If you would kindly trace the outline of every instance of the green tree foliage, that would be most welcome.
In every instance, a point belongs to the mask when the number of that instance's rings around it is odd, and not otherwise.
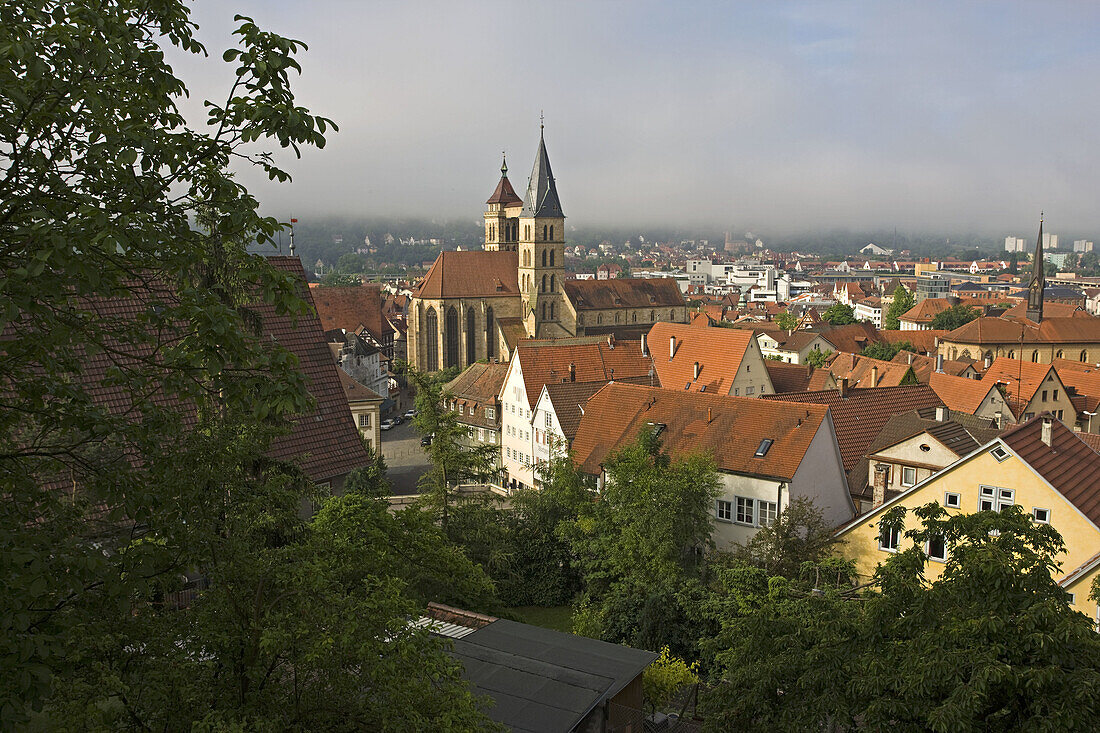
[[[1014,275],[1018,273],[1018,253],[1012,251],[1007,272]]]
[[[229,163],[254,164],[276,181],[290,178],[258,144],[322,147],[332,122],[296,105],[289,84],[302,43],[262,31],[248,18],[238,18],[225,102],[206,102],[208,128],[188,127],[175,105],[187,89],[165,61],[164,47],[204,55],[183,2],[29,0],[0,6],[0,186],[0,490],[0,728],[17,729],[37,710],[51,728],[190,728],[248,729],[476,727],[482,719],[439,645],[406,625],[415,608],[404,579],[387,573],[387,546],[355,546],[301,518],[304,501],[321,498],[299,472],[263,457],[267,444],[311,403],[294,356],[259,335],[258,300],[291,317],[310,310],[293,277],[248,251],[246,244],[269,245],[280,224],[258,214],[256,200],[228,174]],[[196,570],[213,581],[189,611],[172,611],[168,602]],[[109,300],[136,306],[129,317],[97,316],[91,305]],[[110,409],[96,398],[107,388],[119,397]]]
[[[797,316],[788,312],[783,312],[776,315],[774,319],[775,324],[781,329],[789,331],[795,330],[798,326],[799,320]]]
[[[319,280],[320,284],[329,287],[356,287],[362,284],[361,278],[357,275],[350,274],[334,270],[324,274]]]
[[[712,547],[712,506],[720,485],[713,460],[701,454],[674,460],[661,449],[659,437],[644,431],[635,441],[609,457],[605,463],[607,481],[598,501],[585,505],[576,520],[564,530],[571,541],[585,587],[575,615],[576,630],[581,633],[642,648],[658,649],[667,644],[676,655],[694,658],[699,631],[689,623],[684,593],[703,576],[705,552]]]
[[[915,349],[911,342],[907,341],[896,342],[876,341],[867,346],[861,351],[861,355],[876,359],[887,361],[891,360],[901,351],[906,351],[915,352]]]
[[[797,578],[807,563],[816,566],[835,552],[837,541],[833,526],[824,520],[820,510],[806,497],[796,497],[777,516],[771,525],[760,529],[745,545],[736,548],[733,555],[747,563],[761,568],[771,575]]]
[[[922,526],[905,533],[913,544],[887,560],[876,570],[874,592],[828,582],[809,592],[759,569],[722,571],[726,622],[714,643],[720,667],[719,682],[704,702],[707,725],[711,730],[904,730],[923,731],[1092,730],[1100,716],[1100,638],[1092,631],[1090,619],[1069,609],[1067,595],[1051,577],[1064,544],[1053,527],[1033,523],[1020,509],[949,516],[936,504],[915,510]],[[951,551],[940,578],[930,583],[925,577],[926,541],[942,538]],[[883,526],[897,526],[904,510],[888,512]]]
[[[834,352],[831,350],[812,350],[807,354],[806,363],[814,368],[821,368],[825,366],[829,358]]]
[[[895,288],[893,295],[893,299],[884,317],[883,326],[885,330],[898,330],[900,327],[899,317],[915,306],[915,296],[906,288],[900,284]]]
[[[853,307],[842,303],[835,303],[822,314],[822,319],[834,326],[840,326],[856,323]]]
[[[979,309],[963,304],[958,304],[949,307],[934,316],[930,324],[932,329],[953,330],[980,317],[981,313]]]
[[[643,671],[643,695],[646,706],[653,712],[667,710],[682,693],[685,687],[699,683],[700,679],[697,673],[697,664],[691,664],[672,654],[668,646],[663,646],[660,651],[660,656]]]

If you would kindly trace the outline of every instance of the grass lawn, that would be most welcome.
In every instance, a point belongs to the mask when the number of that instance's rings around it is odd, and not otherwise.
[[[507,608],[507,610],[515,614],[517,618],[526,623],[565,632],[571,632],[572,626],[571,608],[567,606],[548,607],[528,606]]]

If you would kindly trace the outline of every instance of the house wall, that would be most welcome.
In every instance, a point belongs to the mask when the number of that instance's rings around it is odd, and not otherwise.
[[[730,550],[734,544],[746,544],[760,528],[760,524],[756,522],[749,524],[736,521],[737,497],[757,501],[774,502],[777,506],[777,511],[783,511],[789,503],[789,495],[786,488],[780,489],[781,481],[724,472],[719,468],[720,492],[712,509],[714,519],[712,537],[718,550]],[[727,520],[718,518],[718,505],[720,501],[731,502],[731,519]]]
[[[1093,583],[1100,574],[1100,565],[1086,573],[1069,585],[1063,586],[1066,591],[1073,594],[1072,608],[1082,613],[1091,619],[1094,623],[1096,630],[1100,632],[1100,603],[1089,598]],[[1062,568],[1065,570],[1070,568]]]
[[[349,404],[353,420],[362,437],[376,455],[381,455],[380,412],[380,402],[357,402]]]
[[[1027,406],[1021,421],[1045,411],[1050,411],[1071,428],[1076,422],[1076,411],[1064,386],[1053,371],[1047,375],[1043,383]],[[1012,392],[1010,387],[1010,397]]]
[[[532,420],[533,454],[537,465],[545,465],[553,458],[563,455],[566,449],[566,439],[558,421],[552,402],[544,388],[536,405]]]
[[[732,382],[729,394],[750,397],[774,393],[772,384],[764,362],[760,346],[755,338],[749,340],[747,348]]]
[[[1050,524],[1063,536],[1067,549],[1056,558],[1062,568],[1057,577],[1085,563],[1100,546],[1100,530],[1056,490],[1051,487],[1027,464],[1009,451],[1009,457],[1000,463],[987,449],[946,469],[893,502],[889,502],[883,507],[902,506],[909,510],[905,518],[902,538],[899,547],[904,550],[912,541],[904,537],[904,531],[919,527],[919,522],[910,510],[933,501],[944,504],[946,492],[959,493],[961,498],[961,509],[947,509],[950,514],[977,511],[981,485],[1015,490],[1014,502],[1028,512],[1036,507],[1050,509]],[[883,511],[874,511],[841,533],[841,554],[856,562],[858,574],[870,578],[878,564],[892,553],[879,549],[879,524]],[[929,560],[925,575],[931,580],[938,579],[945,564]]]
[[[505,485],[509,486],[518,483],[528,487],[534,487],[534,473],[532,469],[534,457],[531,416],[531,412],[523,379],[521,366],[517,356],[513,354],[508,373],[499,397],[502,409],[501,436],[502,465],[505,470]]]
[[[1100,343],[1080,343],[1038,344],[1024,343],[1022,349],[1019,341],[1000,343],[975,344],[949,340],[945,337],[940,340],[938,353],[948,359],[955,359],[966,356],[980,361],[986,354],[991,354],[994,359],[1001,356],[1012,358],[1022,358],[1026,361],[1032,361],[1033,352],[1037,352],[1037,362],[1051,364],[1054,358],[1064,358],[1070,360],[1095,363],[1100,360]]]
[[[870,458],[870,464],[868,472],[869,481],[873,483],[876,465],[885,463],[890,466],[888,489],[895,491],[903,491],[955,462],[959,457],[937,440],[926,433],[922,433],[896,445],[880,451]],[[903,484],[904,475],[902,467],[915,468],[916,478],[911,484]],[[921,446],[927,446],[927,451],[922,450]]]
[[[811,499],[829,523],[838,526],[850,520],[855,512],[830,412],[820,425],[790,483],[790,494],[792,498],[802,496]]]

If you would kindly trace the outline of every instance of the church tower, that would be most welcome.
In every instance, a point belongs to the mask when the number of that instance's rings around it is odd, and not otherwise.
[[[518,218],[523,201],[515,192],[507,177],[508,170],[505,157],[502,163],[500,180],[492,195],[486,202],[487,206],[484,214],[485,224],[485,236],[483,248],[488,251],[516,251],[519,229]]]
[[[540,124],[540,143],[518,221],[519,286],[521,294],[523,320],[529,337],[542,338],[566,335],[560,324],[563,309],[562,284],[564,273],[564,217],[547,153],[542,128]]]
[[[1043,315],[1043,310],[1045,283],[1043,252],[1043,218],[1041,214],[1039,231],[1033,263],[1031,279],[1028,286],[1028,297],[1026,314],[1028,319],[1036,323],[1041,323]]]

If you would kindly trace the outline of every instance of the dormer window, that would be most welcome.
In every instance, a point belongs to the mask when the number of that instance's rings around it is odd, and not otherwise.
[[[753,457],[763,457],[767,454],[774,442],[774,439],[763,439],[759,445]]]

